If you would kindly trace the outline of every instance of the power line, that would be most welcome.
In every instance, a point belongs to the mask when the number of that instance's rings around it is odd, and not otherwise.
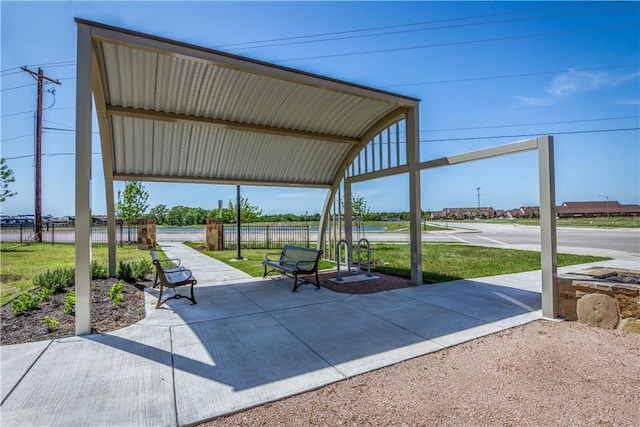
[[[19,86],[11,87],[12,88],[1,89],[0,92],[4,92],[21,88],[30,87],[36,85],[36,83],[32,83],[28,84]]]
[[[634,64],[630,64],[610,66],[587,68],[572,68],[568,70],[545,71],[513,74],[489,76],[464,78],[426,82],[422,82],[402,84],[380,86],[381,89],[425,85],[450,83],[454,83],[470,81],[488,80],[508,78],[513,78],[530,76],[554,74],[570,71],[578,72],[581,71],[594,71],[607,69],[636,67],[640,66],[639,62]]]
[[[32,133],[30,134],[28,134],[14,137],[10,138],[2,139],[2,142],[4,142],[17,139],[33,136],[34,134]]]
[[[373,50],[367,51],[350,52],[344,53],[285,59],[273,61],[274,63],[306,60],[315,59],[322,59],[339,57],[371,54],[413,50],[460,45],[464,45],[502,41],[511,40],[516,40],[529,38],[564,35],[585,32],[606,31],[618,29],[637,27],[640,26],[639,24],[628,24],[628,25],[574,30],[560,31],[514,36],[508,36],[485,39],[481,39],[462,41],[441,43],[426,45]]]
[[[43,156],[51,157],[64,156],[70,156],[75,155],[75,152],[63,152],[59,153],[43,153]],[[27,155],[18,156],[10,157],[6,157],[5,160],[12,160],[26,158],[34,157],[34,154],[29,154]],[[92,152],[92,155],[97,155],[102,154],[99,152]]]
[[[301,44],[314,43],[372,37],[430,31],[450,29],[477,26],[518,22],[568,16],[576,16],[597,13],[606,13],[639,8],[636,6],[622,8],[590,11],[578,13],[567,13],[539,16],[532,16],[500,20],[447,25],[436,27],[424,28],[368,34],[326,38],[314,40],[300,41],[294,41],[282,43],[267,44],[258,46],[253,46],[231,49],[233,51],[265,48]],[[433,23],[438,21],[426,22]]]
[[[479,140],[491,139],[508,138],[534,137],[540,136],[540,132],[535,134],[525,134],[509,135],[487,136],[460,138],[434,139],[420,140],[420,142],[449,142],[456,141]],[[634,131],[640,130],[640,127],[635,127],[633,128],[600,129],[596,130],[570,131],[562,132],[555,132],[551,133],[552,136],[561,135],[578,134],[601,133],[613,132]]]
[[[437,129],[431,129],[420,131],[423,132],[435,132],[454,131],[469,130],[492,129],[497,128],[520,127],[544,125],[567,124],[572,123],[591,122],[598,121],[619,120],[635,118],[639,118],[640,115],[634,115],[632,116],[627,116],[603,118],[595,118],[587,119],[571,120],[548,122],[529,123],[504,125],[487,126],[471,127],[459,128]]]
[[[529,9],[518,11],[489,14],[450,18],[412,23],[372,27],[359,29],[338,31],[312,34],[262,40],[243,42],[215,46],[212,48],[217,49],[243,45],[250,44],[266,43],[300,39],[305,38],[319,37],[362,32],[380,30],[384,30],[394,28],[402,28],[406,27],[457,21],[462,20],[500,16],[517,14],[567,8],[572,7],[579,7],[590,6],[587,2],[582,4],[545,8]]]

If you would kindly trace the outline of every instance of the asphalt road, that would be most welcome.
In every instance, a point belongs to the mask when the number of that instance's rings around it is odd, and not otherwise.
[[[422,237],[423,242],[457,242],[487,246],[540,251],[540,226],[525,226],[514,224],[499,224],[470,222],[468,223],[454,223],[456,229],[431,232],[423,232]],[[614,257],[638,256],[640,265],[640,229],[604,229],[582,228],[557,228],[557,234],[558,252],[586,255],[596,255]],[[376,232],[367,232],[363,236],[372,242],[409,242],[409,234],[405,232],[392,233]],[[200,233],[163,233],[158,229],[157,240],[162,241],[180,241],[191,240],[195,241],[204,239],[204,231]],[[311,233],[311,240],[317,239],[317,233]]]
[[[589,228],[572,228],[558,227],[557,235],[558,252],[610,256],[626,256],[631,255],[640,256],[640,229],[611,229]],[[525,226],[514,224],[472,223],[467,224],[456,223],[455,225],[459,231],[451,233],[451,237],[462,242],[487,246],[504,247],[509,247],[521,249],[540,250],[540,226]]]

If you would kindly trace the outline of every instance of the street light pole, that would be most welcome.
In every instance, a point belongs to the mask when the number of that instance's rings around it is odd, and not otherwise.
[[[602,197],[606,199],[607,219],[608,218],[610,217],[609,204],[609,197],[605,195],[599,195],[597,196]]]
[[[477,187],[477,192],[478,204],[478,208],[480,208],[480,187]]]

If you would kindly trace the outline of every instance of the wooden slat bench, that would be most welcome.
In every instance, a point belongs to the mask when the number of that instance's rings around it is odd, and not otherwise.
[[[156,308],[158,308],[168,300],[174,298],[179,299],[184,297],[190,300],[192,304],[197,304],[194,295],[193,287],[197,282],[190,270],[181,265],[180,259],[160,260],[156,252],[153,248],[150,252],[156,271],[156,277],[154,283],[154,288],[159,282],[160,288]],[[191,291],[191,296],[182,295],[177,292],[175,288],[190,285]],[[174,295],[162,301],[163,289],[166,287],[174,290]],[[167,263],[171,263],[171,267],[163,267],[162,263]]]
[[[264,268],[264,278],[271,272],[278,272],[285,275],[291,276],[295,279],[292,292],[295,292],[301,284],[308,283],[314,283],[301,278],[299,284],[298,279],[298,275],[310,275],[315,274],[316,281],[315,285],[317,289],[320,289],[318,274],[318,266],[320,258],[323,252],[320,250],[309,248],[290,245],[285,245],[283,249],[279,254],[271,253],[267,253],[263,262]],[[267,271],[268,267],[272,269]]]

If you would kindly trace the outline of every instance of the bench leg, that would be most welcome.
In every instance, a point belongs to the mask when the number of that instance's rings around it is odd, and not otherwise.
[[[156,307],[157,310],[162,305],[167,301],[171,299],[176,299],[185,298],[191,301],[192,304],[197,304],[194,293],[194,287],[195,283],[191,284],[191,297],[184,295],[180,294],[175,288],[173,288],[174,294],[173,296],[169,297],[162,301],[163,286],[161,282],[160,286],[160,290]]]
[[[321,288],[319,284],[319,278],[317,270],[316,270],[315,274],[316,278],[316,281],[315,286],[316,284],[316,289],[320,289]]]
[[[294,273],[294,286],[292,292],[296,292],[300,284],[298,284],[298,277],[297,273]]]
[[[158,300],[155,308],[158,309],[163,303],[162,298],[163,290],[163,286],[161,282],[160,286],[158,298]]]
[[[191,298],[187,298],[193,303],[191,304],[197,304],[196,299],[195,301],[194,290],[194,285],[192,282],[191,287]]]

